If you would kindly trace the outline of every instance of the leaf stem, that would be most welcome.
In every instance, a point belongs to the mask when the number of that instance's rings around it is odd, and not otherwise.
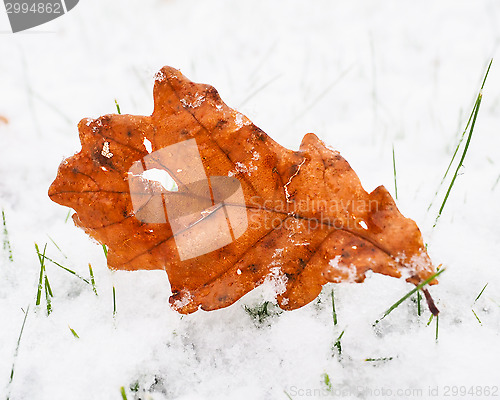
[[[401,298],[385,311],[381,318],[375,321],[374,326],[387,316],[396,308],[407,299],[417,291],[421,289],[428,284],[443,272],[447,269],[443,268],[421,283]],[[433,312],[434,311],[439,312],[436,307],[433,311],[429,305],[430,310],[433,315],[438,315]]]

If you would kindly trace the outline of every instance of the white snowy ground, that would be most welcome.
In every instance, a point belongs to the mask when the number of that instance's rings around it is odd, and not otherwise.
[[[61,18],[25,33],[11,34],[4,9],[0,7],[0,115],[8,118],[9,124],[0,123],[0,205],[5,213],[14,262],[0,246],[0,399],[116,399],[123,385],[128,399],[291,399],[348,397],[357,398],[449,398],[473,387],[474,397],[484,398],[487,391],[500,397],[500,264],[497,253],[500,248],[500,182],[500,108],[500,3],[496,1],[265,1],[82,0],[74,10]],[[439,340],[435,342],[435,319],[428,327],[429,311],[418,317],[414,300],[403,303],[374,329],[371,325],[387,308],[413,287],[403,281],[374,274],[362,284],[337,284],[334,291],[339,324],[332,325],[331,286],[326,286],[320,301],[295,311],[269,317],[259,326],[244,309],[272,299],[271,287],[258,289],[226,309],[182,317],[168,308],[169,284],[164,272],[112,272],[107,269],[102,249],[66,219],[69,210],[49,201],[47,190],[62,159],[80,150],[76,126],[79,119],[115,112],[115,97],[124,113],[147,114],[151,113],[153,74],[163,65],[173,65],[194,81],[214,84],[227,104],[238,109],[280,143],[296,149],[304,133],[313,132],[344,155],[369,191],[382,183],[394,194],[392,148],[394,144],[397,167],[398,205],[403,214],[418,221],[434,262],[448,268],[431,291],[440,309]],[[432,228],[444,187],[431,210],[426,211],[469,116],[486,64],[494,59],[468,155],[437,227]],[[48,262],[47,273],[53,290],[52,313],[34,305],[40,269],[33,243],[47,244],[47,255],[88,278],[88,262],[93,265],[99,297],[76,277]],[[15,350],[25,311],[30,307],[16,359]],[[331,348],[343,330],[341,360]],[[116,288],[117,314],[113,319],[112,286]],[[328,374],[333,390],[327,391],[324,374]],[[393,358],[385,361],[364,361],[368,358]],[[475,304],[474,300],[485,285],[489,284]],[[15,373],[9,386],[10,374],[15,360]],[[48,237],[62,249],[64,257]]]

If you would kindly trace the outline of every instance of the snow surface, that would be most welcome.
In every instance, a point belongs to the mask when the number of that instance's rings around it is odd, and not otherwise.
[[[84,0],[67,15],[25,33],[11,34],[4,9],[0,9],[0,112],[10,123],[0,122],[0,206],[4,209],[14,262],[0,246],[0,399],[109,399],[120,399],[122,385],[129,399],[183,399],[440,398],[453,393],[451,386],[500,386],[498,359],[500,352],[500,272],[498,254],[500,243],[500,151],[500,56],[493,64],[467,158],[437,227],[432,228],[443,189],[431,210],[426,211],[466,122],[488,60],[497,57],[500,34],[500,5],[499,1],[318,1]],[[432,259],[448,268],[431,291],[440,309],[439,340],[435,341],[435,320],[428,326],[429,311],[417,317],[415,301],[407,300],[373,329],[372,323],[412,286],[403,281],[373,274],[362,284],[343,283],[326,287],[319,300],[293,312],[274,312],[260,325],[244,309],[272,299],[272,287],[266,284],[227,309],[181,316],[168,307],[169,285],[165,272],[112,272],[107,269],[102,249],[66,219],[68,210],[48,200],[47,190],[61,161],[80,149],[76,125],[80,119],[115,112],[115,98],[124,113],[148,115],[152,110],[152,87],[156,72],[164,65],[173,65],[193,80],[214,85],[226,103],[242,112],[281,144],[296,149],[304,133],[313,132],[348,159],[368,191],[383,183],[393,194],[392,145],[397,160],[398,208],[420,225]],[[35,305],[39,268],[33,242],[47,246],[47,255],[87,278],[89,261],[94,269],[98,296],[81,280],[48,262],[47,273],[54,293],[51,316]],[[15,350],[26,307],[31,306],[16,359]],[[330,292],[334,287],[338,324],[333,326]],[[342,331],[342,359],[332,347]],[[116,288],[117,313],[113,319],[112,286]],[[333,390],[328,393],[324,374],[328,374]],[[489,284],[476,304],[474,300],[485,284]],[[393,358],[372,363],[365,358]],[[16,371],[9,385],[13,360]],[[64,252],[64,257],[49,238],[53,239]],[[129,390],[138,381],[140,390]]]

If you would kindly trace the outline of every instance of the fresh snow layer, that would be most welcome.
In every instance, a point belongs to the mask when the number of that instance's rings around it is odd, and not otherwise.
[[[500,245],[500,58],[493,63],[469,151],[438,225],[432,228],[448,182],[441,190],[432,208],[427,210],[464,128],[489,59],[497,57],[500,38],[500,3],[496,1],[318,1],[84,0],[65,16],[24,33],[11,34],[5,10],[0,9],[0,115],[10,120],[7,125],[0,120],[0,207],[4,210],[14,262],[9,261],[8,249],[0,245],[0,399],[121,399],[120,388],[124,386],[128,399],[297,399],[343,397],[360,398],[448,398],[464,389],[500,396],[498,362],[500,347],[500,272],[498,256]],[[149,115],[152,110],[152,88],[156,73],[164,64],[178,68],[193,81],[214,84],[227,104],[239,110],[281,144],[296,149],[305,133],[314,132],[349,161],[368,191],[383,184],[394,194],[392,151],[394,145],[397,166],[398,208],[419,224],[433,260],[447,269],[431,292],[440,310],[438,342],[435,319],[427,326],[429,310],[418,316],[415,302],[409,299],[373,328],[384,311],[413,287],[404,281],[373,274],[362,284],[344,283],[326,286],[318,300],[299,310],[281,313],[270,305],[271,316],[259,324],[245,309],[273,300],[274,278],[227,309],[181,316],[168,307],[169,283],[164,271],[109,272],[102,249],[67,219],[68,210],[50,201],[46,193],[61,161],[79,150],[77,121],[115,112],[115,98],[124,113]],[[52,313],[47,317],[44,296],[40,308],[35,305],[40,266],[34,247],[35,241],[53,259],[88,279],[88,262],[93,266],[98,296],[82,281],[48,261],[46,267],[53,293]],[[17,341],[27,306],[30,310],[16,357]],[[334,288],[338,325],[333,325],[331,297]],[[334,345],[341,332],[341,358]],[[113,286],[116,291],[116,314],[113,318]],[[327,373],[332,391],[324,381]]]

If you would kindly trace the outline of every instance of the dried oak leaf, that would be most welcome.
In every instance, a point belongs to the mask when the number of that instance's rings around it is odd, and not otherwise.
[[[404,276],[407,281],[418,284],[431,277],[435,270],[426,252],[419,229],[413,221],[401,215],[388,191],[382,185],[369,194],[362,188],[359,178],[337,151],[328,148],[313,133],[304,136],[299,151],[289,150],[279,145],[248,119],[222,102],[217,91],[211,86],[191,82],[176,69],[165,67],[156,75],[154,90],[154,111],[151,116],[106,115],[96,119],[84,119],[79,124],[82,151],[63,161],[49,192],[51,200],[75,210],[74,222],[96,240],[108,246],[108,264],[110,268],[124,270],[165,269],[171,284],[171,306],[180,313],[191,313],[198,309],[213,310],[228,306],[266,280],[275,281],[280,306],[285,309],[296,309],[314,300],[327,282],[363,281],[368,270],[395,277]],[[178,187],[170,191],[141,173],[154,167],[168,171]],[[221,243],[222,232],[229,226],[230,244]],[[169,217],[171,213],[179,217],[176,221]],[[233,201],[239,194],[242,201]],[[179,220],[184,228],[179,231]]]

